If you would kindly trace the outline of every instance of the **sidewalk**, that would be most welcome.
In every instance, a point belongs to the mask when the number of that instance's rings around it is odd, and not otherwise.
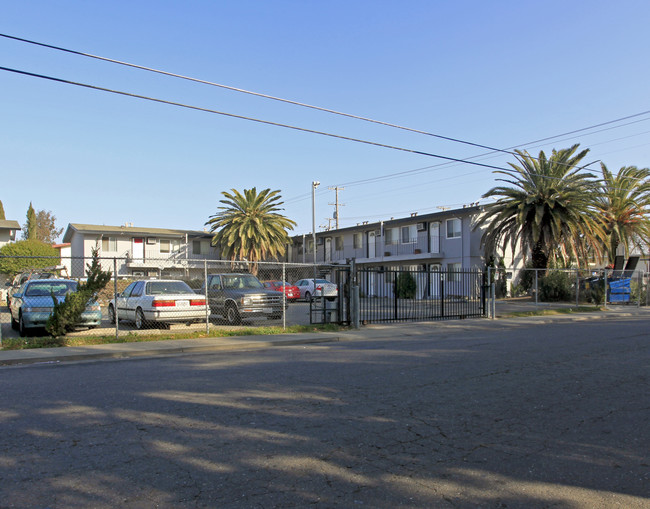
[[[258,335],[254,336],[217,337],[194,339],[168,340],[83,346],[16,350],[0,350],[0,366],[87,360],[116,359],[186,354],[191,353],[226,351],[238,351],[276,347],[358,340],[367,340],[393,338],[402,336],[431,335],[437,332],[446,332],[473,329],[489,330],[494,328],[515,327],[572,321],[580,321],[625,318],[634,317],[650,319],[650,309],[630,306],[617,306],[604,311],[558,315],[503,318],[504,309],[497,308],[497,319],[472,319],[443,321],[403,322],[367,325],[357,330],[353,329],[331,332],[300,334],[284,334],[269,336]]]

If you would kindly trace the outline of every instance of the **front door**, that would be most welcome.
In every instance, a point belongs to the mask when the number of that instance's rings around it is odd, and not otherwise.
[[[368,258],[372,258],[376,257],[376,233],[373,231],[368,233]]]
[[[441,264],[431,264],[429,270],[429,297],[435,298],[439,297],[440,292],[441,268]]]
[[[440,222],[432,222],[430,225],[430,252],[435,254],[440,253]]]
[[[325,241],[325,262],[331,262],[331,238],[326,238]]]
[[[132,249],[133,259],[141,261],[144,260],[144,238],[132,238]]]

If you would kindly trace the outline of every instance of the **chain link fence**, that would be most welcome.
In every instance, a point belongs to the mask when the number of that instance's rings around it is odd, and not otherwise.
[[[566,306],[645,306],[649,305],[648,285],[649,273],[642,271],[629,271],[605,269],[586,270],[578,269],[522,269],[490,268],[490,278],[494,283],[496,300],[539,306],[557,305]]]
[[[131,334],[157,334],[161,331],[218,333],[221,328],[305,325],[328,322],[349,323],[349,268],[343,265],[274,263],[268,262],[251,263],[246,261],[111,258],[99,257],[98,261],[102,269],[111,273],[111,280],[88,304],[79,321],[67,336],[113,336],[117,338]],[[60,303],[86,282],[92,257],[53,258],[45,257],[0,257],[0,338],[48,336],[47,323],[56,302]]]

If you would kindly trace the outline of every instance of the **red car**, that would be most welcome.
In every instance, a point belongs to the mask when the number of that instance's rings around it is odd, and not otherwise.
[[[291,301],[295,301],[299,299],[300,295],[300,291],[297,287],[286,282],[278,281],[267,281],[263,283],[266,288],[280,292],[284,290],[287,300]]]

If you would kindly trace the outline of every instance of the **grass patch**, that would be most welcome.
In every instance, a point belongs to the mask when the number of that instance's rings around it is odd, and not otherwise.
[[[498,315],[501,317],[522,317],[541,316],[562,315],[578,313],[596,312],[605,310],[605,308],[598,306],[580,306],[576,307],[570,307],[547,309],[543,309],[528,311],[514,312]]]
[[[328,324],[316,325],[297,325],[289,326],[285,329],[279,326],[249,327],[231,330],[214,329],[209,335],[204,331],[182,332],[165,331],[160,333],[121,333],[117,340],[114,335],[76,336],[69,336],[54,338],[49,336],[18,338],[4,338],[2,342],[2,350],[13,350],[73,346],[81,346],[138,342],[162,341],[166,340],[195,339],[211,337],[226,337],[260,335],[270,335],[325,332],[334,332],[348,329],[348,327],[334,324]]]

